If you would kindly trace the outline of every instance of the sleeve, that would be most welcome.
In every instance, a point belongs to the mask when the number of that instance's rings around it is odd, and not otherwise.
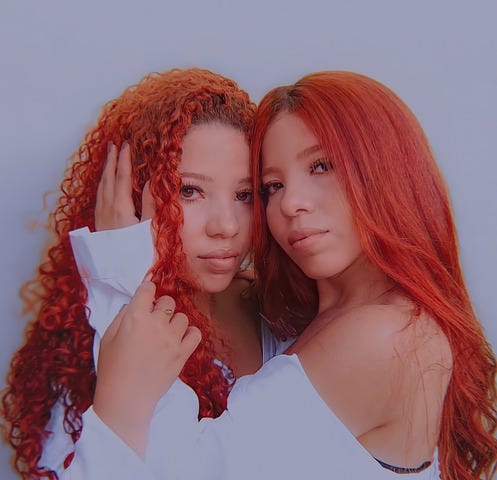
[[[89,322],[96,331],[93,349],[94,359],[98,358],[100,340],[109,325],[123,304],[127,303],[152,264],[154,259],[154,250],[150,220],[127,228],[91,233],[87,227],[70,232],[70,240],[79,273],[88,292]],[[66,459],[74,452],[74,445],[69,434],[64,431],[64,412],[62,397],[53,407],[47,428],[51,433],[44,443],[42,455],[38,463],[40,467],[45,467],[57,472],[60,478]]]
[[[100,340],[123,304],[127,304],[154,261],[154,248],[150,220],[129,227],[91,233],[87,227],[70,232],[70,239],[74,257],[82,280],[88,292],[89,323],[96,331],[93,349],[95,364],[97,363]]]
[[[64,427],[64,401],[62,396],[54,405],[50,413],[50,418],[46,426],[46,430],[50,432],[49,436],[44,440],[41,458],[38,462],[38,466],[55,471],[59,477],[64,469],[64,464],[66,460],[74,451],[74,445],[70,435],[65,432]]]
[[[91,406],[84,414],[82,433],[75,446],[75,455],[69,468],[60,476],[61,480],[106,480],[117,477],[121,480],[153,480],[161,478],[173,479],[183,478],[182,469],[185,454],[191,450],[192,441],[198,433],[198,400],[193,390],[178,379],[173,384],[167,394],[162,397],[155,410],[150,430],[145,462],[116,434],[96,415]],[[163,459],[167,451],[167,462]]]

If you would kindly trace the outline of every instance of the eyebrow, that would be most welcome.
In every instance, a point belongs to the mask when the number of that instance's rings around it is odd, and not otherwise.
[[[317,144],[310,147],[308,147],[299,152],[296,157],[299,160],[301,160],[308,157],[313,154],[317,152],[321,152],[322,151],[322,147],[318,144]],[[262,171],[262,176],[268,175],[269,173],[273,173],[278,172],[278,168],[277,167],[273,167],[269,166],[271,167],[265,168]]]
[[[184,178],[186,177],[194,179],[201,181],[209,182],[213,182],[215,180],[211,177],[206,175],[193,172],[180,172],[181,177]],[[243,177],[238,183],[239,185],[244,184],[251,184],[251,180],[252,181],[251,177]]]
[[[322,147],[318,144],[315,145],[307,148],[306,148],[297,154],[297,159],[302,159],[311,155],[319,151],[322,151]]]
[[[213,182],[213,178],[209,176],[192,172],[180,172],[180,174],[182,178],[187,177],[195,179],[200,181]]]

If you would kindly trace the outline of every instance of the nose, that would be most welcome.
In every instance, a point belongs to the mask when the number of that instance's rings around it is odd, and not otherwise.
[[[206,232],[208,236],[213,237],[230,238],[236,236],[240,230],[240,224],[236,212],[235,206],[233,201],[227,201],[225,202],[220,202],[216,205],[212,206],[209,213],[209,217],[206,226]]]
[[[309,185],[301,181],[299,182],[287,182],[282,191],[280,199],[280,209],[283,215],[289,217],[293,217],[305,212],[309,212],[313,210],[312,191]]]

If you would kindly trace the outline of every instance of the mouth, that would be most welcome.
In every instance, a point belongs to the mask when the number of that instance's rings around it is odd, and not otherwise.
[[[214,273],[224,274],[231,272],[236,268],[240,254],[236,251],[229,249],[219,249],[207,253],[203,255],[199,255],[198,258],[204,262],[208,270]]]
[[[288,242],[291,247],[297,247],[301,244],[308,239],[312,239],[327,233],[329,232],[329,230],[312,228],[307,228],[291,231],[288,237]]]

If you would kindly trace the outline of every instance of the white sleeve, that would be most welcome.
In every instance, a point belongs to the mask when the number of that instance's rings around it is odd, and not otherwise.
[[[198,400],[193,390],[180,380],[176,380],[167,393],[161,399],[155,410],[149,433],[148,445],[145,462],[97,416],[91,407],[84,413],[82,433],[75,446],[75,455],[69,468],[60,476],[61,480],[107,480],[113,478],[124,480],[152,480],[162,478],[172,479],[183,478],[182,470],[186,453],[191,451],[192,443],[198,433]],[[165,451],[167,459],[163,459]]]
[[[98,356],[100,340],[109,325],[123,304],[128,302],[153,262],[154,252],[150,220],[127,228],[91,233],[87,227],[73,231],[69,234],[74,256],[83,282],[88,291],[89,323],[96,330],[93,348],[95,363]],[[64,408],[63,399],[59,399],[52,409],[50,419],[46,427],[51,433],[44,442],[42,454],[38,465],[56,471],[60,477],[66,457],[74,451],[74,445],[70,436],[64,429]]]
[[[88,292],[89,323],[96,331],[93,349],[95,364],[97,363],[100,340],[123,304],[128,303],[140,283],[153,264],[154,258],[154,248],[151,229],[151,221],[145,221],[129,227],[91,233],[87,227],[76,230],[69,233],[74,256],[81,278]]]
[[[50,432],[48,436],[43,442],[43,447],[41,457],[38,462],[38,466],[55,471],[59,477],[64,469],[64,463],[66,459],[74,450],[74,445],[70,435],[64,431],[64,417],[65,409],[63,396],[57,400],[50,413],[50,418],[45,429]]]

